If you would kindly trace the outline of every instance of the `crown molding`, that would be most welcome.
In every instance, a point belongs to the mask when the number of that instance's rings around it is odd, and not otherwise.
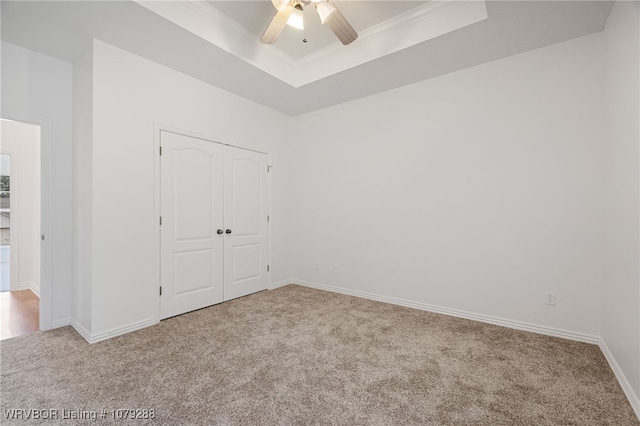
[[[379,34],[390,36],[394,31],[411,25],[434,14],[443,12],[448,8],[463,2],[460,0],[445,0],[443,1],[431,1],[424,5],[408,11],[402,14],[360,32],[358,36],[358,42],[360,43],[364,40],[371,38]],[[301,66],[331,54],[344,47],[338,41],[331,45],[305,56],[297,61],[296,65]]]
[[[225,39],[229,39],[228,33],[241,40],[254,51],[257,50],[263,50],[276,59],[282,61],[291,66],[295,66],[295,60],[279,49],[271,45],[266,45],[259,42],[255,35],[220,11],[209,3],[205,1],[197,0],[181,0],[177,3],[183,3],[200,14],[203,14],[213,20],[218,27],[224,31],[225,35]]]
[[[295,88],[300,87],[368,62],[424,42],[447,33],[483,20],[488,17],[484,0],[435,0],[360,32],[358,40],[348,46],[344,46],[338,42],[296,60],[292,58],[273,45],[262,44],[255,35],[205,1],[156,1],[134,0],[138,4],[159,15],[227,52],[237,57]]]
[[[355,42],[347,46],[337,43],[298,60],[295,69],[295,87],[299,87],[413,46],[442,35],[481,21],[488,17],[484,0],[444,0],[433,1],[361,32]]]
[[[295,66],[295,61],[280,50],[272,46],[264,45],[250,32],[214,7],[203,1],[191,1],[187,0],[171,1],[159,1],[133,0],[138,4],[223,50],[291,85],[292,73]]]

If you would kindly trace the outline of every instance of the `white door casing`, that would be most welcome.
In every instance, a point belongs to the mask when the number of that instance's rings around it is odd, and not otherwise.
[[[69,318],[57,312],[57,318],[52,318],[54,305],[52,295],[57,286],[53,286],[53,255],[56,237],[53,224],[53,186],[52,159],[53,121],[49,118],[27,114],[17,113],[13,111],[0,110],[0,128],[2,120],[10,120],[40,126],[40,192],[41,196],[40,205],[40,227],[41,239],[40,262],[39,328],[43,331],[69,324]],[[18,270],[17,263],[14,269]]]
[[[162,221],[160,236],[160,277],[162,290],[160,306],[160,318],[164,319],[265,289],[268,285],[267,270],[268,239],[267,224],[267,156],[261,153],[228,146],[197,138],[161,130],[160,137],[162,153],[160,163],[160,205]]]

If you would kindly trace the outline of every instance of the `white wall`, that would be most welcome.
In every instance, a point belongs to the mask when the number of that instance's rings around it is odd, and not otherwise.
[[[603,130],[601,40],[598,34],[547,47],[295,118],[292,130],[292,163],[293,275],[298,280],[488,316],[535,324],[543,328],[567,330],[579,337],[595,338],[599,333],[599,302],[601,271],[601,145]],[[545,291],[556,292],[556,306],[545,306]]]
[[[13,197],[17,204],[11,206],[12,213],[11,226],[17,229],[16,241],[11,241],[11,256],[17,256],[17,270],[10,273],[17,275],[18,290],[30,289],[40,295],[40,146],[40,130],[39,126],[14,121],[2,120],[0,124],[1,131],[0,140],[0,146],[2,153],[10,153],[16,156],[17,161],[12,161],[16,167],[11,170],[12,179],[17,183],[17,187],[11,189]]]
[[[50,229],[45,229],[47,243],[51,245],[50,317],[52,327],[68,324],[71,316],[72,246],[72,233],[71,148],[72,68],[71,64],[4,42],[1,43],[1,85],[2,89],[1,108],[3,114],[9,113],[12,117],[19,116],[42,118],[51,123],[51,129],[41,129],[50,132],[51,153],[43,153],[43,159],[50,156],[51,178],[43,182],[43,191],[48,191],[51,201],[51,214],[55,225]],[[42,292],[44,297],[45,292],[43,287]]]
[[[604,268],[602,292],[602,327],[601,336],[635,395],[636,410],[640,416],[640,230],[640,69],[640,8],[638,2],[617,2],[608,19],[604,33],[606,52],[606,78],[605,82],[607,115],[605,140],[604,233]]]
[[[72,315],[91,337],[99,338],[147,323],[154,315],[157,287],[154,277],[153,239],[157,230],[154,212],[154,124],[161,124],[194,132],[235,145],[255,147],[273,153],[272,284],[294,280],[413,301],[490,318],[503,318],[589,338],[600,334],[629,389],[640,395],[639,195],[638,136],[638,3],[619,2],[613,9],[604,33],[576,39],[302,116],[293,119],[98,41],[76,65],[73,189],[75,196],[75,287],[71,290],[71,65],[2,42],[2,110],[52,120],[54,205],[53,320],[61,325]],[[556,291],[557,306],[544,306],[544,291]]]
[[[154,125],[159,124],[196,133],[239,146],[254,147],[271,153],[274,167],[272,176],[273,196],[272,282],[285,280],[289,273],[285,256],[287,230],[285,221],[286,207],[281,201],[285,198],[286,174],[286,127],[289,117],[99,41],[93,41],[93,116],[91,228],[91,251],[76,253],[82,263],[90,256],[92,280],[92,320],[89,338],[96,340],[153,322],[157,305],[159,283],[154,280],[156,255],[153,241],[158,231],[158,218],[154,214],[154,161],[158,158],[154,146]]]
[[[84,336],[89,335],[92,327],[92,213],[93,121],[93,49],[89,48],[73,65],[73,198],[73,258],[72,323],[75,328],[81,331]]]

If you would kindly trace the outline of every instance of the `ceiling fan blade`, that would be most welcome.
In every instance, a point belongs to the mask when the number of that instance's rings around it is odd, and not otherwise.
[[[273,44],[281,33],[286,25],[286,24],[294,9],[293,1],[287,4],[282,10],[278,10],[269,25],[266,29],[260,40],[262,43],[269,44]]]
[[[358,35],[357,33],[349,23],[344,16],[335,5],[331,0],[327,0],[329,4],[337,10],[327,19],[326,23],[329,27],[334,33],[343,45],[347,45],[351,43],[357,39]]]

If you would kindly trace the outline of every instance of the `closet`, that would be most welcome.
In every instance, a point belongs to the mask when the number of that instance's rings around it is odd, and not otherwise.
[[[160,210],[160,268],[160,313],[162,319],[177,315],[266,289],[268,284],[268,270],[267,155],[265,154],[166,131],[161,131],[160,136],[161,153],[160,162]]]

